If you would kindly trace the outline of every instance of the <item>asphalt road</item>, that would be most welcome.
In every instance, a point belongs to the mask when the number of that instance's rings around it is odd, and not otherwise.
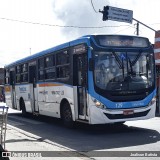
[[[94,159],[104,159],[104,157],[107,157],[107,160],[112,159],[116,159],[116,157],[122,157],[120,159],[128,159],[128,154],[129,156],[132,152],[138,156],[134,157],[130,157],[129,159],[160,159],[155,155],[151,155],[147,157],[136,154],[136,153],[140,151],[140,154],[146,153],[156,153],[156,151],[160,151],[160,117],[156,117],[152,119],[140,121],[136,121],[126,122],[123,126],[105,125],[91,126],[84,124],[77,124],[76,129],[71,129],[65,128],[60,120],[54,118],[39,116],[38,117],[30,115],[26,117],[22,117],[21,113],[17,112],[10,111],[8,118],[8,125],[22,130],[25,137],[29,133],[38,137],[40,137],[36,139],[40,142],[46,142],[52,145],[57,145],[63,148],[66,148],[70,150],[74,150],[81,153],[82,152],[90,157],[94,157]],[[39,150],[38,146],[33,145],[31,150]],[[105,151],[97,156],[97,152],[93,151]],[[8,136],[8,141],[6,141],[6,146],[10,141]],[[111,150],[113,152],[107,152]],[[91,155],[88,153],[93,153]]]

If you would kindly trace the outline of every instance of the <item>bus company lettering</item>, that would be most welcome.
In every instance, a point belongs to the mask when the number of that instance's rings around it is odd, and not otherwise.
[[[19,87],[19,91],[22,93],[26,92],[27,91],[26,87]]]
[[[51,93],[54,95],[64,95],[64,91],[52,91]]]
[[[134,104],[133,102],[133,107],[144,106],[144,103],[142,102],[135,102]]]
[[[39,91],[39,94],[47,95],[48,93],[48,91]]]

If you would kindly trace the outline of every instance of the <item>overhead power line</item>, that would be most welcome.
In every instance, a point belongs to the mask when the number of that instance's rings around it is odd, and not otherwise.
[[[95,8],[93,4],[93,1],[91,0],[91,4],[93,9],[96,13],[98,13]]]
[[[76,28],[85,29],[90,28],[91,29],[106,28],[110,28],[108,27],[112,28],[116,27],[131,26],[129,25],[124,25],[110,26],[96,26],[98,27],[92,26],[79,26],[69,25],[65,25],[51,24],[42,23],[36,22],[26,21],[14,19],[0,17],[1,20],[4,20],[16,22],[29,24],[38,25],[49,26],[54,27],[69,28]]]
[[[131,28],[136,28],[132,26],[128,26],[128,27],[120,30],[116,32],[113,33],[116,34],[123,31],[128,29]]]

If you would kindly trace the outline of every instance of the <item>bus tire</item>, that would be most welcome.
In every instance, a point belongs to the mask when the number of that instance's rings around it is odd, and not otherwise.
[[[25,104],[23,99],[21,99],[20,103],[20,107],[22,111],[22,115],[26,116],[27,113],[26,110]]]
[[[74,126],[73,117],[72,119],[72,114],[70,106],[68,102],[65,102],[62,107],[62,120],[64,125],[68,128],[73,128]]]

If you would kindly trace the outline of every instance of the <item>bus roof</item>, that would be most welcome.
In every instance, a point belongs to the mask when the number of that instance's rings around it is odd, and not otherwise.
[[[34,54],[21,59],[13,62],[7,65],[5,65],[5,68],[13,66],[17,64],[19,64],[29,61],[33,60],[37,58],[51,53],[55,51],[61,50],[71,46],[73,46],[77,44],[83,43],[87,43],[88,45],[88,40],[91,36],[91,34],[89,38],[89,36],[84,36],[72,41],[64,43],[60,45],[44,50]]]
[[[34,54],[21,59],[11,63],[5,66],[5,68],[13,66],[19,64],[24,63],[28,61],[31,61],[37,58],[51,53],[55,51],[61,50],[71,46],[77,45],[81,43],[85,43],[89,45],[91,43],[88,41],[92,36],[96,36],[107,35],[105,34],[90,34],[92,35],[87,35],[80,37],[79,38],[69,42],[64,43],[60,45],[47,49]],[[126,35],[115,35],[118,36],[128,36]],[[114,35],[106,34],[109,36],[116,36]],[[138,37],[136,36],[131,36],[134,37]],[[140,37],[143,38],[145,37]]]

